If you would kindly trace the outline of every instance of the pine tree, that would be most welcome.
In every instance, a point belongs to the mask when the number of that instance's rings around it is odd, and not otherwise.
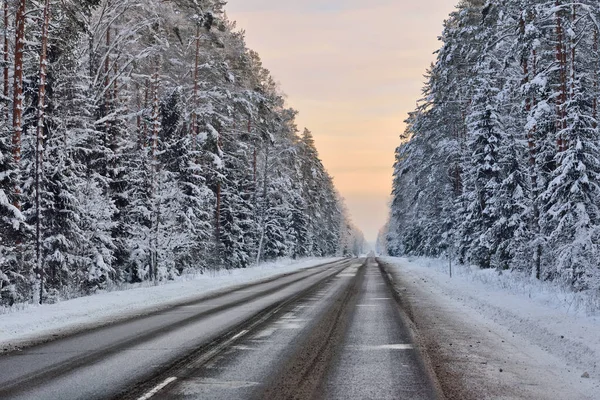
[[[225,15],[223,0],[132,1],[88,0],[2,3],[3,38],[0,143],[0,303],[52,301],[95,292],[125,283],[167,280],[183,273],[216,268],[244,268],[257,261],[287,256],[330,255],[351,251],[361,240],[353,228],[313,143],[305,147],[295,128],[295,111],[286,107],[283,95],[257,54],[246,47],[244,36]]]

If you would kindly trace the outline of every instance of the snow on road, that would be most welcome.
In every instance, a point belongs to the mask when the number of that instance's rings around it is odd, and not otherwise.
[[[289,260],[263,264],[256,267],[244,269],[214,271],[203,275],[183,276],[172,282],[152,287],[147,283],[143,286],[128,285],[125,290],[106,292],[52,304],[37,306],[29,305],[0,309],[0,353],[32,343],[100,326],[137,315],[146,314],[242,285],[259,281],[283,274],[338,260],[339,258],[314,258],[297,261]]]
[[[473,399],[490,398],[513,399],[600,399],[600,307],[597,307],[598,298],[587,294],[574,294],[548,283],[540,282],[508,272],[500,275],[494,270],[482,271],[454,265],[453,278],[449,277],[447,260],[382,258],[391,268],[398,291],[410,310],[411,317],[421,338],[422,345],[430,355],[432,364],[450,399]]]

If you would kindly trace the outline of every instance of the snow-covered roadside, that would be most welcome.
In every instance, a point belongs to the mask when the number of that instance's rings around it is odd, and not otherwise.
[[[600,317],[592,314],[596,299],[583,297],[549,288],[547,284],[532,280],[524,282],[509,274],[499,275],[493,271],[481,271],[455,266],[452,279],[448,273],[448,262],[443,260],[394,258],[382,258],[389,265],[402,300],[407,305],[418,334],[446,393],[450,399],[600,399]]]
[[[127,290],[98,293],[93,295],[41,306],[27,305],[29,306],[7,309],[0,309],[0,353],[31,343],[100,326],[117,321],[149,313],[177,305],[194,299],[212,295],[221,291],[271,278],[276,276],[335,261],[340,258],[312,258],[297,261],[287,260],[262,264],[254,268],[216,271],[209,274],[180,277],[175,281],[157,286],[134,287]]]

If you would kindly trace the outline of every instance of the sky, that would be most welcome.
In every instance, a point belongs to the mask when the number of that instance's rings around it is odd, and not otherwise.
[[[248,46],[259,53],[265,66],[287,95],[288,105],[299,111],[298,126],[301,131],[305,126],[313,132],[320,155],[336,186],[345,199],[355,224],[362,230],[369,241],[374,241],[378,231],[386,222],[390,197],[395,148],[400,144],[399,136],[404,130],[404,121],[420,97],[426,70],[435,58],[433,52],[439,48],[438,37],[441,33],[444,20],[454,8],[455,0],[229,0],[226,9],[230,19],[237,21],[238,27],[245,30]]]

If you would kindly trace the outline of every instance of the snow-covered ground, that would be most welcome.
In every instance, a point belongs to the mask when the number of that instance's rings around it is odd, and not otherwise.
[[[283,274],[338,260],[338,258],[314,258],[297,261],[283,260],[272,263],[266,263],[256,267],[244,269],[213,271],[209,274],[185,276],[180,277],[175,281],[156,286],[146,284],[142,286],[129,285],[123,290],[107,292],[46,305],[22,305],[10,308],[0,308],[0,353],[30,343],[107,324],[116,321],[152,312],[239,286],[259,281]]]
[[[402,300],[406,303],[423,346],[431,358],[431,363],[447,393],[449,398],[464,399],[600,399],[600,300],[597,295],[572,293],[553,284],[541,282],[512,273],[499,274],[495,271],[486,271],[453,265],[453,277],[449,278],[448,260],[393,258],[382,258],[389,266]]]

